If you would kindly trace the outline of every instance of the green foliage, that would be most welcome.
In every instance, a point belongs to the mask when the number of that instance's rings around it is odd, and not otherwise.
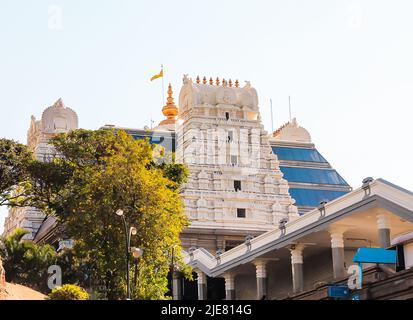
[[[78,286],[70,284],[66,284],[61,287],[58,287],[52,290],[52,291],[49,295],[49,299],[52,300],[86,300],[90,299],[88,294],[85,290]]]
[[[70,253],[72,282],[85,284],[85,273],[81,280],[77,271],[87,272],[87,283],[110,299],[124,298],[126,289],[125,272],[125,237],[122,219],[114,214],[118,208],[123,210],[128,224],[137,228],[138,234],[132,237],[131,245],[143,249],[144,253],[137,263],[136,281],[133,281],[133,294],[136,299],[162,299],[168,291],[166,280],[172,258],[168,253],[171,247],[176,246],[175,262],[185,270],[182,261],[179,236],[184,227],[188,225],[188,220],[183,211],[183,203],[179,191],[180,186],[187,180],[188,172],[185,166],[176,164],[156,164],[153,159],[153,147],[145,140],[137,141],[123,131],[99,131],[76,130],[66,134],[60,134],[50,141],[60,156],[49,163],[36,162],[30,166],[30,186],[27,190],[25,199],[29,199],[31,205],[40,208],[56,216],[59,222],[65,225],[65,235],[75,240],[75,245]],[[131,275],[136,278],[132,262]]]
[[[187,179],[189,175],[189,171],[186,165],[182,164],[178,164],[173,162],[172,163],[168,163],[162,164],[158,167],[163,170],[164,174],[164,176],[175,183],[172,187],[172,189],[177,190],[185,183],[187,182]]]
[[[10,205],[10,201],[17,199],[20,195],[20,191],[18,187],[26,182],[28,177],[27,168],[33,160],[32,154],[26,146],[11,140],[4,139],[0,139],[0,205]]]
[[[6,273],[6,281],[17,283],[28,286],[39,291],[44,292],[48,292],[47,283],[47,279],[48,275],[47,270],[50,265],[54,264],[56,254],[54,248],[49,245],[39,246],[30,241],[23,240],[24,236],[29,233],[27,230],[21,229],[17,229],[11,235],[1,241],[0,255],[3,261],[3,265]]]

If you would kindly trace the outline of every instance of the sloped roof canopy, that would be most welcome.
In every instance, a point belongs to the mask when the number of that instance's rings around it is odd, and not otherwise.
[[[250,262],[258,258],[263,258],[271,260],[277,260],[277,264],[287,266],[290,262],[290,255],[289,248],[291,244],[299,243],[306,244],[305,255],[314,255],[321,250],[330,249],[331,239],[328,229],[333,228],[340,228],[345,229],[345,248],[356,248],[364,246],[378,246],[378,237],[376,215],[385,214],[389,222],[392,238],[413,230],[413,193],[381,179],[377,179],[370,183],[367,189],[359,188],[326,204],[324,210],[315,209],[297,219],[286,224],[286,230],[284,236],[278,228],[263,234],[252,240],[249,247],[245,243],[221,254],[218,260],[200,248],[186,255],[186,261],[195,268],[200,269],[208,275],[214,277],[221,277],[225,272],[234,271],[240,272],[251,267]]]

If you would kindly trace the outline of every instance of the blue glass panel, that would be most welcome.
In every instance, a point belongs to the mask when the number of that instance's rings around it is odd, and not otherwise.
[[[312,183],[319,184],[346,185],[348,185],[344,179],[333,169],[318,169],[295,167],[285,167],[281,166],[280,169],[284,173],[284,177],[287,181],[294,182]]]
[[[136,140],[138,140],[148,138],[147,136],[135,135],[137,134],[131,136]]]
[[[155,136],[151,136],[150,142],[153,143],[159,144],[160,143],[164,140],[164,137]]]
[[[277,155],[279,160],[302,161],[328,163],[316,149],[295,148],[283,147],[272,147],[273,153]]]
[[[321,201],[330,201],[335,199],[347,193],[348,192],[342,191],[322,190],[318,190],[298,188],[290,188],[290,193],[291,197],[295,199],[297,206],[302,206],[317,207]]]
[[[132,135],[135,140],[148,139],[151,144],[158,144],[164,147],[167,151],[171,151],[174,152],[175,150],[175,143],[174,138],[167,136],[169,137],[157,136],[146,136],[142,135],[134,134]]]

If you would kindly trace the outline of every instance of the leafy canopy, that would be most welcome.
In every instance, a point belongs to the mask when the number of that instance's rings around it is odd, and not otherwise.
[[[4,139],[0,139],[0,205],[9,205],[11,201],[19,197],[20,194],[18,188],[20,186],[27,182],[28,176],[28,168],[34,159],[32,154],[26,146],[12,140]]]
[[[22,284],[38,290],[42,292],[48,292],[47,279],[48,275],[47,270],[50,265],[54,264],[56,253],[54,248],[49,245],[40,246],[35,244],[31,241],[24,240],[24,236],[30,232],[20,228],[18,228],[8,237],[1,239],[0,256],[3,261],[3,268],[4,266],[7,281]]]
[[[183,203],[178,189],[186,180],[188,172],[185,166],[177,164],[158,164],[154,162],[152,153],[153,147],[145,140],[137,141],[123,131],[99,131],[78,130],[56,136],[50,142],[60,156],[47,163],[36,162],[30,166],[30,186],[27,190],[25,199],[29,199],[31,205],[42,209],[55,216],[65,227],[65,235],[75,240],[75,245],[72,252],[78,267],[88,269],[87,279],[109,299],[124,298],[126,282],[125,235],[122,219],[114,214],[119,208],[124,211],[127,224],[136,227],[139,233],[131,238],[131,245],[143,249],[143,256],[133,264],[130,271],[133,282],[133,296],[138,299],[163,299],[168,290],[167,276],[171,261],[171,248],[176,247],[174,260],[187,272],[179,253],[180,243],[179,234],[189,222],[183,212]]]

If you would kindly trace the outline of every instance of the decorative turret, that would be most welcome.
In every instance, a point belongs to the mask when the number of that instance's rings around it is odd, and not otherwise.
[[[311,143],[311,137],[308,131],[304,128],[300,126],[294,117],[292,120],[286,123],[279,128],[275,131],[274,131],[272,135],[271,140],[276,141],[299,142],[306,143]]]
[[[67,132],[78,128],[78,118],[76,112],[70,108],[66,106],[60,97],[53,105],[44,110],[41,121],[42,123],[42,129],[43,133],[54,134],[63,132]]]
[[[182,88],[179,97],[179,112],[178,116],[181,120],[181,116],[190,110],[197,109],[197,112],[204,113],[207,109],[209,114],[218,114],[222,117],[230,116],[239,119],[257,120],[259,116],[258,111],[258,96],[256,91],[248,80],[245,85],[241,88],[239,80],[232,78],[221,78],[217,77],[215,82],[211,76],[208,83],[206,76],[196,76],[193,81],[188,75],[184,75],[183,82],[184,86]]]
[[[175,104],[173,96],[172,86],[169,82],[168,89],[168,93],[167,102],[165,106],[163,107],[162,111],[164,115],[168,118],[160,122],[159,126],[174,126],[176,121],[176,117],[178,113],[178,109],[176,105]],[[168,129],[173,129],[171,130],[175,129],[173,127],[171,128],[166,128]]]

